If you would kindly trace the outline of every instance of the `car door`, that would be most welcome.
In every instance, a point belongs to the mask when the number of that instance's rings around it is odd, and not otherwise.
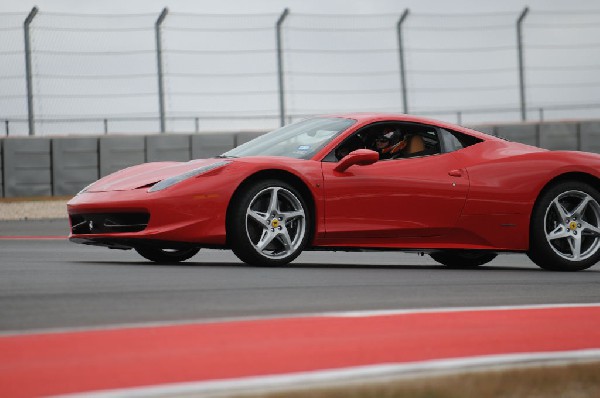
[[[452,153],[442,153],[428,156],[388,160],[381,160],[373,164],[365,166],[355,165],[342,172],[335,171],[336,162],[322,162],[322,169],[324,178],[326,239],[363,238],[384,238],[401,241],[410,237],[430,237],[448,234],[455,225],[465,203],[469,185],[468,175],[465,170],[457,168],[456,159]]]

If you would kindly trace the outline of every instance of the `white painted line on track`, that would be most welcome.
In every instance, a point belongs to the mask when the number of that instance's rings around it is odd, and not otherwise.
[[[102,331],[154,327],[161,327],[223,323],[285,319],[310,318],[337,317],[367,317],[420,314],[485,311],[534,310],[538,309],[585,308],[600,307],[600,303],[568,303],[564,304],[546,304],[499,306],[465,307],[450,307],[414,309],[338,311],[315,313],[286,314],[242,317],[213,318],[209,319],[149,322],[129,323],[84,327],[51,328],[23,330],[12,330],[0,332],[0,337],[24,335],[69,333],[74,332]]]
[[[260,394],[291,390],[305,390],[326,387],[362,385],[366,382],[386,382],[408,378],[449,375],[465,372],[472,372],[541,366],[559,366],[568,364],[600,361],[600,349],[590,349],[558,352],[524,353],[458,358],[405,363],[396,363],[318,371],[259,377],[255,377],[199,382],[182,383],[63,395],[56,397],[71,398],[135,398],[184,397],[188,396],[212,398]]]
[[[570,303],[568,304],[550,304],[528,305],[502,306],[468,307],[450,307],[444,308],[396,310],[377,310],[355,311],[345,311],[328,313],[327,316],[338,317],[369,317],[393,315],[423,314],[440,313],[466,312],[487,311],[499,311],[522,310],[552,309],[565,308],[584,308],[599,307],[600,303],[586,303],[578,304]]]

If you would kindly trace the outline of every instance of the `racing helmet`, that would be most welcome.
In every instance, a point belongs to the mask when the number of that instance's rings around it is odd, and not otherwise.
[[[395,154],[401,151],[407,144],[406,135],[397,129],[391,128],[386,128],[381,136],[376,139],[379,140],[386,140],[390,142],[386,147],[381,150],[382,153],[391,154]]]

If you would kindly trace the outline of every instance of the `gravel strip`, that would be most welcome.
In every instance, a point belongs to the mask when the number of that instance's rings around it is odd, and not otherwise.
[[[66,203],[68,201],[63,199],[60,200],[19,201],[0,202],[0,220],[30,220],[45,219],[68,218]]]

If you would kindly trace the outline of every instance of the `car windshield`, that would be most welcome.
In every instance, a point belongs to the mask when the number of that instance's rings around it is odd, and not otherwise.
[[[279,156],[303,159],[309,159],[334,138],[356,122],[355,120],[342,118],[314,118],[291,124],[261,136],[229,151],[219,157],[227,157],[264,156]]]

